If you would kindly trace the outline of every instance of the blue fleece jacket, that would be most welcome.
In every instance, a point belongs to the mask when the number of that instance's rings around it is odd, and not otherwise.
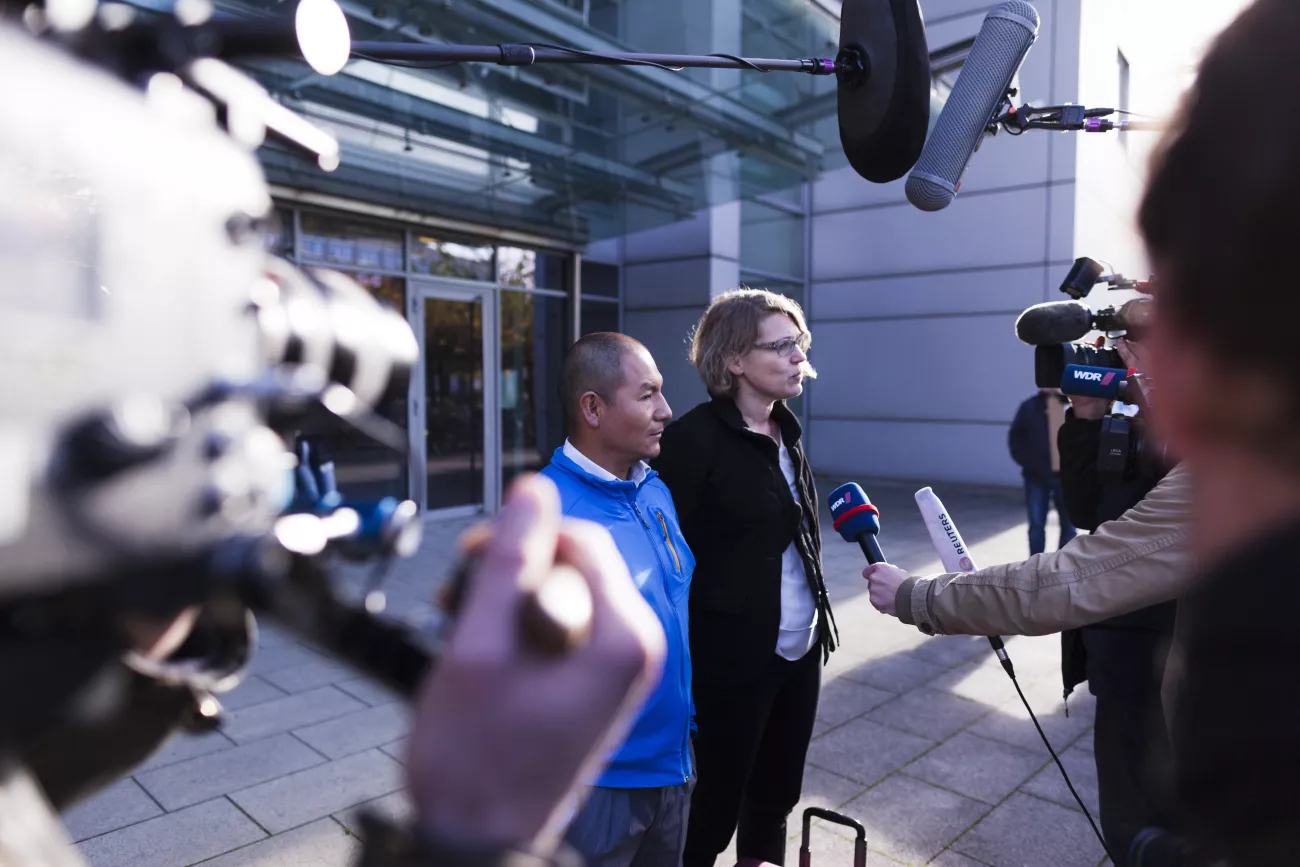
[[[694,715],[688,635],[688,592],[695,562],[681,533],[671,494],[652,469],[641,482],[601,479],[574,462],[559,447],[542,473],[557,484],[566,516],[593,521],[609,530],[644,598],[657,615],[666,635],[667,653],[662,678],[621,748],[613,755],[597,786],[617,788],[656,788],[682,784],[691,778],[690,734]]]

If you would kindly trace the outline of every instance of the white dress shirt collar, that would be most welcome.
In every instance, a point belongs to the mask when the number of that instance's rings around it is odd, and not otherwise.
[[[620,481],[615,475],[597,464],[584,455],[572,444],[570,440],[566,439],[563,448],[563,454],[585,471],[596,477],[606,481]],[[650,469],[649,465],[644,461],[638,461],[631,469],[631,479],[638,487],[643,484]]]

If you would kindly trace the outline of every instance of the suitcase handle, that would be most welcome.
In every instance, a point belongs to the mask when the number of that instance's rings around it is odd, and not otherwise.
[[[811,867],[810,834],[810,825],[812,817],[817,817],[833,823],[853,828],[856,832],[854,862],[854,867],[866,867],[867,853],[866,829],[856,820],[833,811],[815,807],[807,807],[803,813],[802,826],[802,839],[800,853],[800,867]]]

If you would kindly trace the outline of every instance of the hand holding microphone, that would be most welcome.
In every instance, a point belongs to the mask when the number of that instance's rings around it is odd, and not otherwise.
[[[870,565],[863,571],[863,576],[869,581],[871,602],[882,613],[897,616],[893,601],[897,586],[909,577],[907,572],[887,563],[877,539],[880,528],[879,511],[870,501],[860,486],[854,483],[848,483],[835,489],[828,496],[834,529],[847,541],[859,543]]]
[[[828,497],[834,528],[846,541],[858,543],[871,564],[885,562],[885,557],[876,538],[880,530],[880,513],[857,483],[847,483],[833,490]]]
[[[898,617],[896,602],[898,588],[911,577],[907,571],[888,563],[878,563],[866,567],[862,572],[863,577],[867,580],[869,589],[869,598],[873,606],[880,612],[891,616]]]

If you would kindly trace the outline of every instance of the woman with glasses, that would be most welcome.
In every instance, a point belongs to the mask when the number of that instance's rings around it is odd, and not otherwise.
[[[697,562],[690,598],[690,634],[697,730],[695,741],[698,779],[693,795],[683,867],[711,867],[735,832],[737,857],[784,864],[788,815],[800,799],[804,761],[814,725],[820,687],[820,668],[835,646],[834,625],[822,576],[817,492],[801,443],[801,426],[784,402],[801,394],[804,380],[816,375],[806,356],[812,342],[801,307],[789,298],[763,290],[739,289],[718,297],[704,314],[693,335],[690,356],[711,397],[665,429],[655,467],[673,495],[683,532]]]

